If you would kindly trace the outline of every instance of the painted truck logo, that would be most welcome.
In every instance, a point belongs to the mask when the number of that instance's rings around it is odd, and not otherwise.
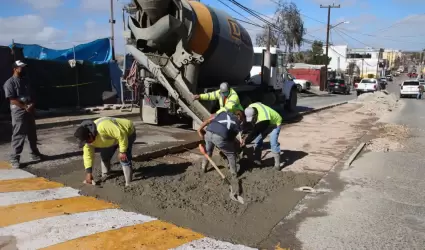
[[[240,40],[241,38],[241,31],[239,26],[237,22],[231,19],[228,19],[229,26],[231,37],[235,39]]]

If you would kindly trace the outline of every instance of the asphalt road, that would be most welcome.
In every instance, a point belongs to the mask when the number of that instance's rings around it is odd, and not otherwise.
[[[299,111],[300,110],[311,108],[317,108],[328,105],[341,102],[348,101],[352,100],[356,98],[356,93],[352,91],[350,95],[336,94],[330,94],[314,96],[305,96],[307,97],[301,96],[299,97],[297,106],[298,106]]]
[[[425,115],[424,111],[425,100],[407,99],[401,99],[404,106],[400,111],[386,118],[383,122],[405,125],[411,130],[411,136],[403,143],[404,147],[401,151],[379,152],[368,152],[363,154],[349,167],[344,167],[339,171],[332,172],[324,178],[323,187],[324,193],[314,201],[306,199],[297,206],[305,209],[301,212],[293,211],[295,219],[291,218],[292,224],[286,225],[287,229],[294,237],[290,245],[299,249],[416,249],[424,249],[425,243],[425,194],[422,189],[425,189],[425,170],[424,166],[425,158],[424,150],[425,146]],[[399,94],[399,80],[388,86],[388,91]]]

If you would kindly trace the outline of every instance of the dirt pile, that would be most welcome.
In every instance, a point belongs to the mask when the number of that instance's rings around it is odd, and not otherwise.
[[[379,128],[379,134],[378,138],[371,140],[367,143],[366,149],[375,152],[385,152],[401,150],[405,146],[400,142],[409,137],[410,131],[406,126],[393,124],[385,124]]]
[[[355,102],[360,103],[363,105],[357,112],[365,114],[372,115],[381,114],[385,112],[390,112],[395,109],[398,105],[398,101],[397,97],[393,94],[388,94],[388,92],[382,91],[377,91],[373,93],[366,93],[359,96]]]

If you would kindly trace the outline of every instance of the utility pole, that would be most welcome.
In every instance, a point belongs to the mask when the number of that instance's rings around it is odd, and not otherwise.
[[[264,52],[264,65],[262,70],[262,74],[263,86],[264,87],[268,86],[270,81],[270,77],[271,73],[270,74],[271,64],[271,56],[270,52],[271,42],[271,29],[270,25],[268,25],[267,30],[266,46],[266,50]]]
[[[364,57],[362,57],[362,67],[361,78],[364,78],[363,73],[364,75]]]
[[[114,18],[113,9],[113,1],[115,0],[110,0],[110,17],[109,22],[111,26],[111,40],[112,56],[112,60],[115,61],[115,54],[114,33],[114,25],[116,21]]]
[[[340,8],[340,5],[337,5],[333,4],[331,5],[320,5],[320,8],[327,8],[328,10],[327,27],[326,46],[325,55],[327,56],[325,57],[326,63],[325,84],[325,88],[327,88],[328,74],[328,54],[329,40],[330,28],[331,30],[330,21],[331,9],[334,8]],[[321,88],[320,88],[321,91],[325,90]]]

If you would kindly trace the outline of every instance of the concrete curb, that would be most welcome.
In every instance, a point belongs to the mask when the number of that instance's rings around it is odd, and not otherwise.
[[[83,121],[87,119],[91,119],[91,120],[100,118],[101,116],[101,114],[99,114],[99,116],[89,118],[85,118],[73,119],[62,121],[48,122],[44,123],[36,124],[36,128],[39,129],[45,129],[49,128],[67,126],[72,125],[79,124]],[[140,116],[139,115],[138,113],[124,113],[122,114],[114,115],[114,117],[119,118],[128,118]]]
[[[133,158],[136,161],[145,161],[150,159],[157,158],[170,154],[175,154],[185,152],[191,149],[197,148],[198,146],[202,141],[200,140],[195,140],[197,141],[188,142],[184,144],[177,145],[155,150],[149,151],[138,155],[134,155]]]
[[[345,167],[349,167],[352,163],[357,157],[363,149],[365,147],[366,143],[362,142],[363,143],[360,143],[354,152],[353,152],[345,163],[344,165]]]
[[[348,103],[348,101],[344,101],[344,102],[335,103],[333,104],[327,105],[314,109],[302,112],[299,113],[299,114],[304,116],[305,115],[312,114],[318,112],[335,107],[343,105]]]

